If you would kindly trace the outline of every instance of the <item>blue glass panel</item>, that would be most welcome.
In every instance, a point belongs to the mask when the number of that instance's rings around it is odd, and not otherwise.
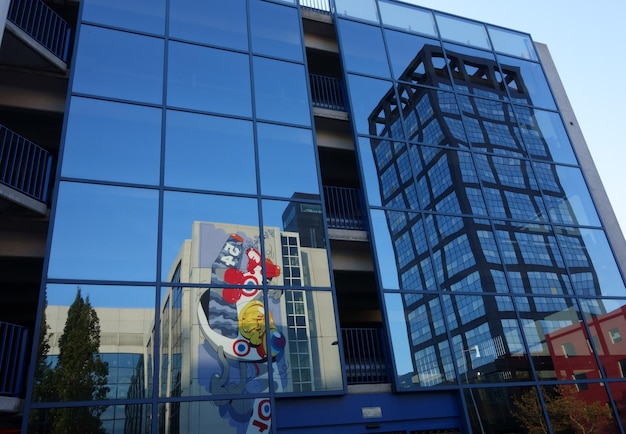
[[[164,49],[163,40],[129,33],[83,25],[80,31],[80,37],[76,57],[72,87],[73,92],[104,96],[128,100],[162,104],[163,63]]]
[[[581,171],[577,168],[539,163],[533,165],[540,186],[543,190],[545,203],[551,220],[556,223],[596,226],[600,226],[600,221]]]
[[[549,109],[556,109],[556,107],[551,91],[540,64],[514,58],[499,55],[497,57],[510,94],[512,101]]]
[[[495,58],[492,52],[477,49],[455,44],[445,43],[443,45],[445,49],[453,80],[456,89],[465,92],[489,98],[500,99],[508,99],[505,91],[501,87],[498,82],[499,72]]]
[[[391,345],[396,371],[397,383],[403,388],[410,388],[414,387],[411,381],[407,381],[414,375],[415,371],[408,334],[404,302],[401,294],[386,293],[385,296],[385,308],[388,326],[389,326],[389,336],[391,336]]]
[[[362,177],[365,182],[365,188],[367,195],[367,199],[370,206],[380,206],[382,196],[376,163],[373,154],[369,138],[359,138],[358,143],[361,171],[362,169]]]
[[[72,97],[65,140],[62,169],[62,176],[134,183],[159,184],[161,128],[161,110],[145,107],[76,97]]]
[[[214,260],[230,234],[245,233],[246,240],[258,237],[258,205],[256,199],[212,195],[174,192],[166,192],[164,196],[163,215],[163,242],[162,265],[162,279],[170,280],[180,259],[181,249],[186,241],[192,239],[193,231],[221,232],[224,236],[221,245],[211,247],[212,254],[198,258],[202,266],[204,260],[208,261],[209,275],[198,279],[198,283],[211,283],[210,270]]]
[[[379,1],[379,5],[382,21],[385,26],[394,27],[407,31],[419,33],[437,38],[438,34],[435,25],[434,18],[431,11],[419,9],[407,5],[403,5],[383,1]]]
[[[170,17],[169,32],[171,37],[230,48],[246,50],[248,46],[248,40],[246,16],[246,0],[231,0],[227,1],[213,0],[171,0],[169,5],[170,11]]]
[[[432,39],[390,30],[386,30],[385,35],[394,77],[400,79],[414,81],[418,80],[415,74],[422,74],[424,77],[420,83],[424,83],[426,70],[423,62],[428,62],[429,58],[421,58],[428,55],[422,48],[426,45],[432,46],[437,50],[440,46],[439,41]],[[400,78],[406,72],[410,74]],[[442,53],[442,49],[437,51]],[[421,53],[422,57],[418,57]]]
[[[135,0],[131,2],[123,0],[87,0],[83,4],[82,20],[133,30],[163,35],[165,27],[165,0]]]
[[[347,71],[367,74],[386,78],[390,77],[389,67],[383,42],[381,28],[346,20],[338,20],[338,31],[340,38],[345,68]]]
[[[346,16],[371,21],[378,22],[378,16],[376,8],[376,4],[374,0],[334,0],[336,13],[341,16]]]
[[[609,245],[605,234],[602,230],[571,228],[557,228],[557,236],[566,263],[570,270],[572,285],[576,293],[580,295],[601,296],[625,296],[626,293],[623,280],[611,249]]]
[[[302,61],[303,57],[303,52],[301,38],[300,22],[297,9],[267,2],[252,2],[250,5],[250,21],[252,40],[252,48],[255,54],[263,54],[298,61]]]
[[[313,138],[311,130],[264,124],[258,124],[258,142],[259,162],[261,181],[261,191],[263,195],[289,197],[300,193],[313,194],[319,194],[319,187]]]
[[[158,195],[154,190],[71,183],[65,182],[60,185],[59,194],[50,257],[48,276],[56,278],[150,281],[155,281],[156,264],[155,259],[156,255]]]
[[[484,24],[437,13],[435,15],[439,30],[443,39],[451,40],[451,41],[476,47],[490,49],[490,45]]]
[[[258,118],[302,125],[310,125],[311,123],[307,84],[304,66],[265,58],[254,57],[254,73],[256,104],[256,114]]]
[[[251,116],[251,98],[249,66],[249,59],[247,55],[222,50],[171,41],[168,60],[169,64],[168,69],[167,103],[171,106],[228,114],[247,116]]]
[[[528,107],[514,106],[518,121],[521,125],[521,132],[524,143],[529,154],[538,159],[568,164],[577,164],[577,160],[562,121],[558,113],[535,109]]]
[[[354,75],[348,75],[348,86],[352,106],[353,120],[359,133],[364,134],[381,135],[396,138],[404,138],[401,125],[401,121],[396,112],[393,113],[386,108],[397,106],[395,95],[391,82],[363,77]]]
[[[372,228],[372,236],[374,240],[377,254],[379,273],[383,288],[388,289],[399,289],[398,270],[396,255],[393,245],[392,236],[389,229],[388,223],[388,219],[384,211],[378,210],[372,210],[370,216],[370,221]]]
[[[256,194],[256,175],[254,153],[254,142],[251,122],[219,117],[173,111],[168,111],[166,125],[165,176],[165,185],[177,187]]]
[[[531,60],[537,61],[538,58],[531,39],[529,35],[505,29],[488,26],[488,31],[495,51]]]

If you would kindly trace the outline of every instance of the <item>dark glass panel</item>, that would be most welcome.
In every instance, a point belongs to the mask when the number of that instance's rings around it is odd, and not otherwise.
[[[446,51],[446,56],[455,87],[457,90],[489,98],[500,99],[507,99],[506,91],[500,88],[497,79],[499,73],[496,61],[493,53],[456,44],[444,43],[444,47]]]
[[[263,54],[302,62],[303,54],[301,38],[300,22],[297,9],[267,2],[258,1],[250,3],[250,23],[252,39],[252,48],[255,54]]]
[[[166,125],[165,176],[165,185],[177,187],[256,194],[256,177],[252,123],[247,121],[174,111],[168,111]]]
[[[558,113],[545,111],[521,106],[513,106],[519,122],[521,126],[522,137],[527,151],[533,158],[550,161],[568,164],[577,164],[577,160],[575,156],[564,126],[562,121]]]
[[[51,432],[79,432],[83,433],[94,432],[104,432],[109,433],[128,432],[137,433],[150,432],[152,420],[152,405],[144,403],[135,404],[82,407],[39,409],[31,409],[28,420],[28,433]]]
[[[158,193],[152,190],[64,182],[60,186],[51,249],[48,276],[58,278],[155,281],[156,258],[158,202]]]
[[[248,42],[246,15],[246,0],[230,0],[226,2],[218,0],[171,0],[169,5],[170,11],[170,18],[169,31],[171,37],[197,42],[237,49],[247,50]]]
[[[62,176],[133,183],[158,184],[160,167],[161,127],[161,110],[145,107],[77,97],[73,97],[70,104],[69,117],[66,133],[63,158]]]
[[[443,55],[439,41],[415,35],[389,30],[385,30],[385,36],[389,53],[394,78],[412,82],[432,84],[429,78],[427,67],[433,60],[429,57],[435,52]],[[412,10],[402,6],[402,9]]]
[[[348,74],[348,87],[350,94],[353,116],[353,120],[359,133],[363,134],[380,135],[392,138],[404,138],[397,101],[391,82]]]
[[[165,0],[135,0],[131,2],[123,0],[89,0],[84,2],[82,14],[82,20],[133,30],[150,33],[163,34],[165,27]]]
[[[487,26],[488,31],[495,51],[530,60],[534,60],[537,61],[538,59],[533,43],[529,35],[506,29]]]
[[[256,106],[256,116],[263,119],[302,125],[311,125],[310,107],[305,76],[305,71],[303,65],[295,64],[263,58],[254,57],[254,71]]]
[[[301,286],[330,287],[330,276],[328,260],[329,256],[321,206],[319,202],[274,201],[266,200],[262,203],[265,243],[265,251],[266,261],[272,261],[266,264],[266,277],[277,276],[271,284],[295,287]],[[319,201],[319,195],[304,195],[300,194],[293,197]],[[272,269],[272,265],[281,267],[278,271]]]
[[[49,284],[46,289],[46,302],[44,320],[48,327],[47,350],[38,366],[47,366],[35,373],[37,385],[32,393],[37,401],[57,401],[62,402],[113,399],[132,399],[149,398],[152,380],[150,374],[152,361],[147,355],[144,343],[148,342],[155,319],[154,311],[155,291],[154,287],[130,287],[82,285],[57,285]]]
[[[507,87],[513,101],[529,105],[550,109],[556,109],[556,107],[551,91],[540,64],[520,59],[502,56],[497,56],[504,78],[503,85]]]
[[[548,213],[552,222],[576,225],[600,226],[600,221],[581,170],[577,168],[539,163],[533,165],[539,185],[543,191],[545,203],[548,209]]]
[[[535,387],[523,387],[472,388],[464,390],[465,403],[469,413],[471,428],[472,433],[503,433],[508,432],[522,434],[530,434],[548,431],[548,424],[545,419],[537,391]]]
[[[170,42],[168,74],[167,105],[205,111],[245,116],[251,116],[251,92],[249,68],[249,59],[247,55],[222,50],[175,42]]]
[[[373,0],[335,0],[335,10],[338,16],[347,16],[369,21],[378,22],[378,16],[376,8],[376,2]]]
[[[611,249],[604,232],[600,230],[572,228],[557,228],[557,237],[562,249],[565,262],[568,267],[575,292],[580,295],[624,296],[626,293],[623,280]]]
[[[258,242],[259,231],[258,226],[258,205],[255,199],[200,194],[173,192],[165,192],[164,200],[163,219],[162,279],[171,280],[181,259],[186,243],[191,241],[195,232],[200,234],[198,249],[204,248],[202,243],[206,240],[210,253],[203,255],[199,258],[199,266],[210,268],[214,266],[215,258],[219,255],[220,249],[226,245],[230,235],[241,238],[241,242],[252,247]],[[231,256],[231,259],[225,259],[225,266],[216,266],[222,268],[243,258],[241,248],[237,254],[225,254],[219,257]],[[211,283],[211,273],[201,279],[198,283]],[[213,242],[214,234],[220,233],[222,238],[218,241]],[[204,231],[210,235],[204,236]],[[260,246],[256,245],[257,251]]]
[[[346,71],[368,74],[385,78],[390,78],[389,67],[380,27],[367,25],[347,20],[338,20],[338,32],[340,36],[342,50]]]
[[[81,29],[76,58],[72,88],[72,92],[91,94],[121,99],[162,104],[164,40],[130,33],[83,25]]]
[[[385,26],[394,27],[407,31],[419,33],[437,38],[438,34],[435,25],[434,18],[431,11],[427,10],[423,10],[406,5],[382,1],[378,1],[382,21]]]
[[[312,131],[305,129],[257,123],[259,163],[261,180],[261,194],[272,196],[292,197],[299,194],[319,194],[319,185]]]

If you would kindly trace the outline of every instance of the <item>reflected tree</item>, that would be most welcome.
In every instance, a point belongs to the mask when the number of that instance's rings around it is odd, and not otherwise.
[[[547,391],[542,387],[542,391],[553,432],[558,433],[575,433],[585,434],[602,433],[611,428],[613,419],[611,410],[608,404],[597,401],[590,403],[581,398],[574,385],[561,385]],[[514,399],[515,416],[523,427],[531,434],[549,433],[544,419],[538,397],[535,389],[531,389]]]
[[[88,297],[83,299],[80,288],[78,288],[75,299],[69,309],[63,333],[59,340],[59,348],[58,363],[52,374],[51,382],[56,394],[55,399],[62,402],[73,401],[88,401],[104,399],[109,389],[106,385],[108,372],[108,364],[101,359],[98,353],[100,342],[100,328],[99,319],[95,310],[91,305]],[[100,406],[50,409],[51,427],[53,433],[72,433],[81,434],[104,433],[100,416],[105,408]]]

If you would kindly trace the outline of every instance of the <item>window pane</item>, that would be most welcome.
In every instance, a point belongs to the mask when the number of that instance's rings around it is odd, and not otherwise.
[[[131,2],[120,0],[89,0],[84,2],[82,17],[82,21],[89,21],[123,28],[151,33],[156,33],[160,35],[164,33],[165,9],[165,0],[135,0]]]
[[[252,41],[252,48],[255,53],[269,55],[293,60],[302,62],[303,54],[300,29],[297,9],[267,2],[261,2],[257,1],[250,4],[251,10],[250,14]]]
[[[436,20],[443,39],[447,39],[456,42],[476,47],[490,49],[490,45],[484,25],[480,23],[468,21],[460,18],[435,13]]]
[[[538,60],[532,41],[529,35],[512,31],[505,29],[488,26],[488,31],[494,46],[495,51],[531,60]]]
[[[39,371],[34,396],[40,401],[83,401],[124,398],[148,398],[151,385],[152,360],[146,354],[144,343],[149,341],[155,319],[154,310],[155,289],[151,287],[130,287],[82,285],[59,285],[49,284],[46,289],[46,304],[44,318],[48,327],[48,349],[41,363],[48,365],[50,371]],[[76,369],[77,364],[82,365],[82,369]],[[79,383],[84,387],[75,387]]]
[[[374,0],[335,0],[335,9],[337,14],[341,16],[348,16],[370,21],[378,22],[378,16],[376,8],[376,4]]]
[[[243,230],[251,233],[250,237],[258,236],[258,205],[255,199],[199,194],[172,192],[165,192],[163,216],[163,243],[162,266],[162,278],[170,281],[180,259],[180,255],[185,244],[191,240],[194,233],[204,227],[218,226],[225,235],[224,243],[229,234],[236,234]],[[209,275],[202,283],[208,283],[212,280]],[[212,262],[215,256],[206,258]]]
[[[238,49],[247,50],[248,42],[246,15],[246,0],[213,1],[195,0],[170,0],[170,23],[169,28],[170,36],[196,42]]]
[[[302,125],[311,125],[310,106],[304,67],[302,65],[255,57],[254,62],[254,72],[256,103],[256,114],[258,118]]]
[[[145,107],[76,97],[71,100],[65,143],[62,170],[63,176],[81,178],[136,183],[155,184],[159,183],[161,135],[161,110]]]
[[[77,429],[81,432],[90,432],[101,430],[108,433],[119,432],[145,432],[151,425],[152,405],[145,404],[134,404],[86,407],[57,408],[53,409],[33,409],[29,418],[29,432],[50,432],[56,428],[61,432],[68,432],[72,429]]]
[[[85,93],[129,100],[161,104],[162,100],[163,47],[163,40],[155,38],[84,25],[81,29],[75,66],[72,91],[79,93]]]
[[[154,259],[156,254],[158,196],[156,191],[141,189],[71,183],[62,183],[60,187],[51,250],[48,276],[55,278],[75,278],[86,279],[154,281],[156,266]]]
[[[419,79],[417,75],[421,75],[424,79],[426,75],[426,68],[423,63],[429,60],[424,58],[428,56],[429,50],[434,51],[438,49],[439,53],[443,56],[439,41],[414,35],[389,30],[385,30],[385,34],[393,72],[395,78],[410,81],[414,81]],[[421,84],[426,80],[420,80]],[[428,46],[427,50],[423,46]],[[422,58],[418,58],[421,54]]]
[[[497,56],[499,62],[501,66],[502,72],[506,78],[506,82],[513,101],[529,105],[550,109],[556,109],[556,107],[551,91],[540,64],[514,58],[502,56]]]
[[[346,71],[356,72],[389,78],[389,68],[382,38],[381,28],[375,26],[371,26],[346,20],[338,20],[338,31],[341,37],[342,52],[344,57],[345,67]]]
[[[382,21],[387,26],[397,27],[401,29],[423,34],[429,36],[437,37],[437,33],[432,12],[411,7],[406,5],[402,5],[380,1],[379,4]]]
[[[256,185],[253,132],[251,122],[219,117],[173,111],[168,111],[167,118],[165,177],[165,185],[187,188],[256,194]]]
[[[295,287],[299,286],[330,287],[330,276],[328,260],[328,250],[321,207],[319,202],[276,201],[264,200],[263,205],[263,217],[265,238],[265,256],[275,265],[281,265],[281,275],[272,284]],[[298,198],[319,201],[319,195],[297,195]],[[268,278],[273,272],[268,265],[266,271]]]
[[[504,100],[508,99],[505,90],[498,84],[499,72],[495,57],[492,52],[449,43],[444,43],[443,45],[446,51],[446,56],[450,67],[455,88],[461,91],[485,97]]]
[[[363,77],[354,75],[348,75],[348,87],[351,101],[353,117],[358,133],[362,134],[383,135],[395,138],[404,138],[400,118],[396,115],[392,115],[385,117],[384,110],[387,106],[393,107],[397,106],[395,95],[391,82]],[[378,119],[380,114],[381,120]]]
[[[251,99],[249,65],[249,59],[247,55],[216,49],[174,42],[170,43],[167,99],[168,105],[205,111],[245,116],[251,116]]]
[[[258,123],[259,164],[261,177],[261,192],[265,195],[273,196],[292,197],[299,194],[319,194],[319,185],[316,164],[315,152],[311,130]]]

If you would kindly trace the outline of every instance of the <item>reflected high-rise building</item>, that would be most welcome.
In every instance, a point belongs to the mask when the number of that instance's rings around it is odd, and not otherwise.
[[[390,432],[407,434],[600,431],[626,433],[625,366],[626,245],[546,46],[533,41],[529,34],[393,0],[235,0],[212,2],[171,0],[101,1],[11,0],[0,12],[0,76],[7,85],[0,92],[0,288],[0,399],[0,426],[29,432],[184,433],[264,434]],[[79,287],[99,320],[100,339],[77,351],[94,374],[70,377],[68,368],[57,369],[64,320]]]

